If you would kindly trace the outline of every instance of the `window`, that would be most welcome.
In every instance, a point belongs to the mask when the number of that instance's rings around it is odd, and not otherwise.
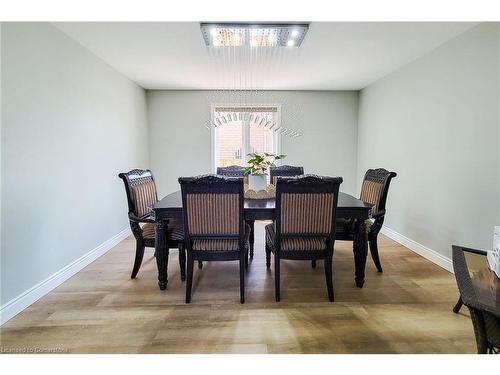
[[[246,154],[253,153],[279,153],[279,148],[280,144],[278,132],[272,130],[279,128],[279,106],[273,106],[231,107],[223,106],[215,106],[212,111],[213,121],[217,126],[212,129],[212,154],[214,171],[219,167],[234,165],[244,166],[249,158]]]

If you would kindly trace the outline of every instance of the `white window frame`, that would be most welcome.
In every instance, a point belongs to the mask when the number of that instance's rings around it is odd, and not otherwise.
[[[215,117],[215,109],[220,107],[227,108],[235,108],[239,109],[248,107],[255,108],[267,108],[271,107],[276,108],[276,120],[275,118],[276,127],[281,127],[281,104],[257,104],[237,105],[215,104],[211,104],[211,119],[213,124]],[[216,144],[217,128],[211,126],[211,164],[213,173],[216,173],[217,165]],[[248,160],[247,152],[250,146],[249,127],[244,125],[243,140],[244,146],[244,150],[242,150],[246,163]],[[273,132],[273,153],[277,154],[281,154],[281,132]],[[279,165],[280,160],[275,163]]]

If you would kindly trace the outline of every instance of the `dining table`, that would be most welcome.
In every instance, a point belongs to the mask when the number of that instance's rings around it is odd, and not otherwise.
[[[337,218],[350,219],[354,220],[355,235],[354,237],[353,248],[355,275],[355,283],[357,287],[362,288],[365,280],[365,268],[368,249],[366,225],[366,220],[370,218],[372,206],[353,196],[343,192],[339,192],[337,211]],[[169,219],[183,219],[183,213],[182,198],[180,190],[170,193],[153,205],[151,214],[155,222],[155,248],[156,260],[158,271],[158,284],[161,290],[166,289],[168,281],[168,262],[169,256],[167,227]],[[246,221],[265,220],[274,220],[275,216],[275,199],[253,199],[245,198],[244,205],[244,215]]]

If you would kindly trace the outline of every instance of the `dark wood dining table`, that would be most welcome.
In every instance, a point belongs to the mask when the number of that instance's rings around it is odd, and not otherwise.
[[[367,246],[366,225],[365,221],[370,218],[372,205],[365,203],[359,199],[340,191],[338,199],[337,218],[353,219],[356,233],[354,241],[353,249],[355,269],[355,282],[357,287],[361,288],[364,284],[366,259],[367,259]],[[183,213],[182,200],[180,190],[167,195],[152,207],[155,222],[156,232],[156,258],[158,270],[158,281],[160,289],[165,289],[168,282],[168,260],[169,254],[167,232],[167,224],[169,219],[183,219]],[[275,214],[275,199],[245,199],[244,206],[244,210],[245,220],[249,221],[260,220],[274,220]]]

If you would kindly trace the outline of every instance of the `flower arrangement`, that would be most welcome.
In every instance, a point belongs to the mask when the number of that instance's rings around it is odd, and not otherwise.
[[[279,154],[271,154],[267,153],[261,154],[255,153],[251,153],[247,155],[251,157],[248,161],[248,165],[245,169],[245,173],[251,175],[265,175],[268,169],[275,166],[275,162],[278,160],[284,159],[287,155]]]

